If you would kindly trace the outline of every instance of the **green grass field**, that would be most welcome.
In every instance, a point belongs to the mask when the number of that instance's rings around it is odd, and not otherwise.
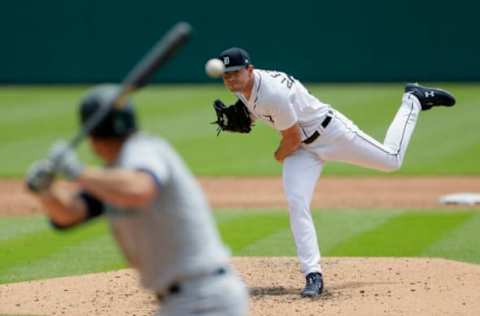
[[[469,262],[480,263],[480,250],[477,244],[480,221],[480,213],[465,210],[452,212],[423,212],[395,210],[384,211],[347,211],[330,212],[316,210],[314,216],[323,256],[428,256],[441,257]],[[104,219],[67,232],[57,232],[52,230],[42,216],[35,217],[3,218],[0,222],[0,283],[111,270],[124,267],[123,260],[112,239]],[[236,256],[295,256],[295,250],[289,227],[287,211],[259,210],[246,211],[236,210],[215,212],[222,237]]]
[[[254,129],[251,135],[223,134],[217,138],[214,125],[208,124],[215,119],[211,103],[216,97],[231,103],[235,98],[220,85],[164,85],[150,87],[135,96],[141,124],[148,132],[163,136],[176,147],[197,175],[279,175],[281,166],[273,160],[272,155],[280,139],[276,132],[260,123]],[[2,160],[0,176],[21,176],[32,161],[44,156],[50,144],[56,139],[73,135],[77,129],[77,101],[86,90],[85,86],[50,87],[5,86],[0,88],[0,144],[0,156]],[[459,104],[453,109],[435,109],[422,114],[402,169],[397,175],[423,175],[480,174],[478,163],[480,148],[477,119],[480,115],[480,85],[440,84],[455,93]],[[403,89],[402,84],[356,85],[308,85],[312,93],[353,119],[363,130],[382,141],[387,128],[399,105]],[[356,167],[333,163],[326,166],[326,174],[339,175],[371,175],[380,173]],[[84,144],[81,148],[81,155],[89,161],[93,160]]]

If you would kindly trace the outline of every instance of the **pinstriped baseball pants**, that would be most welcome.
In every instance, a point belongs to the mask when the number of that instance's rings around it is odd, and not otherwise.
[[[230,271],[224,275],[218,276],[207,276],[186,281],[182,283],[180,293],[174,295],[168,296],[162,304],[161,309],[154,315],[159,316],[222,316],[226,315],[235,316],[244,316],[248,315],[248,291],[244,284],[235,272]]]

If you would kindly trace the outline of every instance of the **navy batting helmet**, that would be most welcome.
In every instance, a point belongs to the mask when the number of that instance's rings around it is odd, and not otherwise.
[[[136,117],[130,100],[128,100],[126,105],[120,109],[118,109],[110,106],[119,88],[117,85],[98,85],[87,92],[80,104],[80,112],[81,124],[85,125],[86,121],[96,113],[101,107],[106,106],[110,107],[110,109],[105,117],[90,131],[89,135],[98,138],[124,138],[137,130]]]

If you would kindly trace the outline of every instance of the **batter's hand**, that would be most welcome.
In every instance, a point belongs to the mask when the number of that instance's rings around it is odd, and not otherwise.
[[[36,193],[43,193],[49,189],[55,177],[55,174],[50,161],[46,160],[42,160],[34,162],[27,173],[26,178],[26,183],[27,187],[31,192]]]
[[[62,140],[54,144],[51,149],[49,155],[49,160],[52,161],[53,171],[60,174],[69,180],[74,180],[78,178],[83,171],[85,166],[81,163],[73,149],[69,147],[66,142]]]

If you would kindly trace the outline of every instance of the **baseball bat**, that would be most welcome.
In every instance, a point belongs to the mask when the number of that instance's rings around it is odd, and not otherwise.
[[[157,70],[174,56],[178,49],[184,45],[190,37],[192,29],[189,23],[185,22],[179,22],[172,27],[146,54],[131,70],[126,76],[111,103],[102,105],[97,112],[88,119],[77,134],[68,142],[68,146],[65,151],[75,148],[97,125],[108,113],[112,106],[118,108],[122,108],[125,104],[130,94],[147,85],[149,81],[155,72]],[[59,160],[63,155],[58,156]]]

